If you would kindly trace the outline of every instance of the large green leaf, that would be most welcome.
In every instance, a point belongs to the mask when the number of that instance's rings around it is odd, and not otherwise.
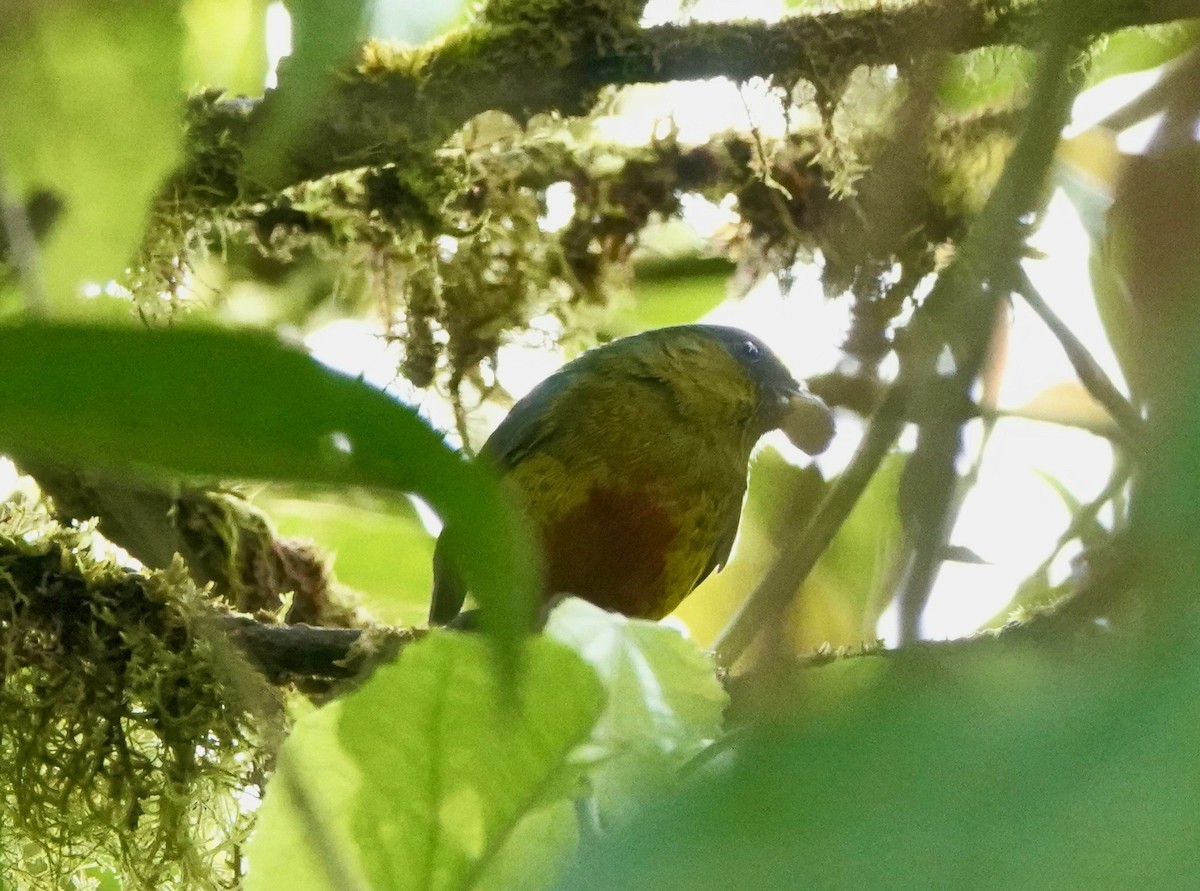
[[[732,767],[704,777],[686,793],[663,802],[583,853],[560,889],[625,888],[683,889],[912,888],[1066,889],[1191,887],[1200,867],[1194,836],[1200,804],[1200,775],[1194,765],[1200,734],[1194,716],[1200,703],[1200,675],[1193,660],[1180,676],[1176,662],[1136,669],[1119,654],[1046,653],[1041,647],[986,641],[940,653],[928,649],[834,664],[870,680],[857,702],[765,733],[743,748]],[[804,699],[839,700],[822,692],[827,669],[812,669],[803,680]]]
[[[510,656],[531,622],[536,571],[529,531],[510,508],[497,482],[480,467],[461,460],[412,410],[369,385],[334,372],[263,334],[193,329],[148,331],[40,323],[0,328],[0,450],[118,472],[168,470],[176,473],[416,492],[461,531],[453,557],[485,610],[485,619],[507,644]]]
[[[655,622],[625,618],[577,599],[568,599],[554,610],[546,627],[546,635],[569,646],[595,669],[607,692],[607,705],[589,740],[600,763],[590,776],[591,786],[602,820],[628,811],[648,798],[653,791],[670,787],[680,767],[718,736],[728,699],[710,658],[676,630]]]
[[[249,890],[287,888],[291,891],[445,889],[535,889],[549,886],[577,839],[571,798],[582,770],[571,754],[587,737],[603,707],[603,693],[592,670],[562,645],[541,637],[525,642],[524,669],[515,701],[498,690],[486,645],[474,636],[442,631],[406,648],[397,662],[378,671],[366,685],[337,703],[300,721],[284,747],[279,771],[270,784],[249,852]]]
[[[0,42],[0,166],[14,195],[22,199],[38,188],[52,191],[66,207],[46,242],[40,266],[52,303],[65,304],[84,280],[101,281],[120,276],[134,256],[146,221],[149,202],[176,161],[182,137],[183,94],[180,88],[180,51],[183,35],[177,3],[156,0],[98,4],[90,0],[10,0],[4,4]]]

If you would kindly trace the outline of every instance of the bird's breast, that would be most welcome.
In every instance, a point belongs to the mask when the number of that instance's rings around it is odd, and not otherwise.
[[[579,472],[548,456],[539,456],[516,469],[510,478],[543,540],[547,594],[573,594],[607,609],[635,617],[657,619],[667,615],[693,588],[710,562],[727,510],[740,510],[741,488],[725,494],[710,479],[701,484],[685,484],[675,476],[633,479],[603,472]]]

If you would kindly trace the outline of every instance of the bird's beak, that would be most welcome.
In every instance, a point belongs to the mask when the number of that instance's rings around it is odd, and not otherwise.
[[[781,402],[778,426],[785,434],[793,445],[810,455],[821,454],[827,447],[836,431],[831,411],[820,398],[810,393],[802,385],[789,392],[779,394]]]

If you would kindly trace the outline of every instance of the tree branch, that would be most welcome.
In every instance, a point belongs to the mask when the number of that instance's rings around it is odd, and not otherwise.
[[[978,0],[967,4],[926,3],[799,16],[773,24],[751,21],[661,26],[643,30],[637,39],[596,57],[590,66],[592,84],[656,83],[726,76],[737,80],[791,73],[818,83],[832,70],[863,65],[910,64],[918,56],[932,51],[958,53],[989,46],[1008,45],[1036,49],[1045,42],[1045,24],[1052,5],[1044,2],[1015,3],[1004,0]],[[1107,0],[1091,4],[1092,19],[1080,32],[1088,40],[1118,29],[1200,16],[1200,4],[1187,0],[1162,0],[1140,3]],[[931,46],[931,33],[946,38]],[[954,20],[955,28],[946,29],[947,16]]]
[[[1039,46],[1051,3],[980,0],[967,5],[935,3],[800,16],[772,24],[757,22],[701,23],[634,29],[584,16],[543,21],[534,15],[501,23],[483,22],[453,33],[434,46],[407,52],[369,43],[356,73],[344,73],[327,106],[316,112],[308,136],[279,167],[279,182],[247,182],[241,154],[290,87],[286,71],[280,74],[281,87],[252,109],[244,102],[220,103],[210,93],[193,104],[193,158],[175,180],[174,195],[199,192],[212,207],[334,173],[424,156],[468,120],[486,110],[503,111],[521,120],[552,109],[570,115],[586,113],[602,87],[726,76],[740,81],[757,75],[788,83],[805,78],[831,101],[856,65],[907,65],[928,52],[962,52],[988,46]],[[1087,39],[1126,27],[1149,25],[1200,16],[1200,0],[1104,0],[1090,6],[1091,20],[1078,26]]]
[[[269,518],[235,490],[181,486],[173,489],[145,482],[65,468],[46,461],[20,457],[21,468],[35,478],[42,491],[51,497],[58,515],[81,522],[97,519],[100,532],[150,569],[167,569],[178,556],[183,558],[190,576],[200,585],[212,584],[215,595],[240,613],[274,613],[282,607],[286,595],[292,598],[285,621],[326,625],[355,624],[354,608],[347,602],[333,576],[328,555],[309,541],[279,537]]]
[[[332,628],[307,625],[281,625],[264,623],[244,615],[222,614],[216,621],[249,660],[274,682],[296,679],[344,680],[359,676],[374,665],[391,658],[404,644],[419,637],[423,633],[415,629]]]

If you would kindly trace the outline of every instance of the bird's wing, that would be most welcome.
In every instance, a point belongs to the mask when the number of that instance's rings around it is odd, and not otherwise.
[[[552,405],[577,381],[576,375],[560,372],[544,380],[528,394],[517,402],[481,448],[480,453],[493,463],[502,473],[513,468],[532,452],[536,450],[539,444],[554,434]]]
[[[741,503],[739,498],[736,510],[726,512],[721,528],[717,536],[712,554],[706,567],[698,577],[693,588],[697,586],[715,571],[722,569],[728,561],[736,536],[740,521]]]
[[[480,456],[490,461],[501,474],[509,471],[536,450],[543,441],[552,436],[554,431],[551,408],[558,399],[576,380],[574,375],[559,373],[548,378],[517,402],[481,448]],[[450,560],[445,542],[447,533],[444,529],[436,544],[433,561],[433,586],[429,618],[430,624],[446,624],[456,618],[461,610],[467,593],[465,584]]]

